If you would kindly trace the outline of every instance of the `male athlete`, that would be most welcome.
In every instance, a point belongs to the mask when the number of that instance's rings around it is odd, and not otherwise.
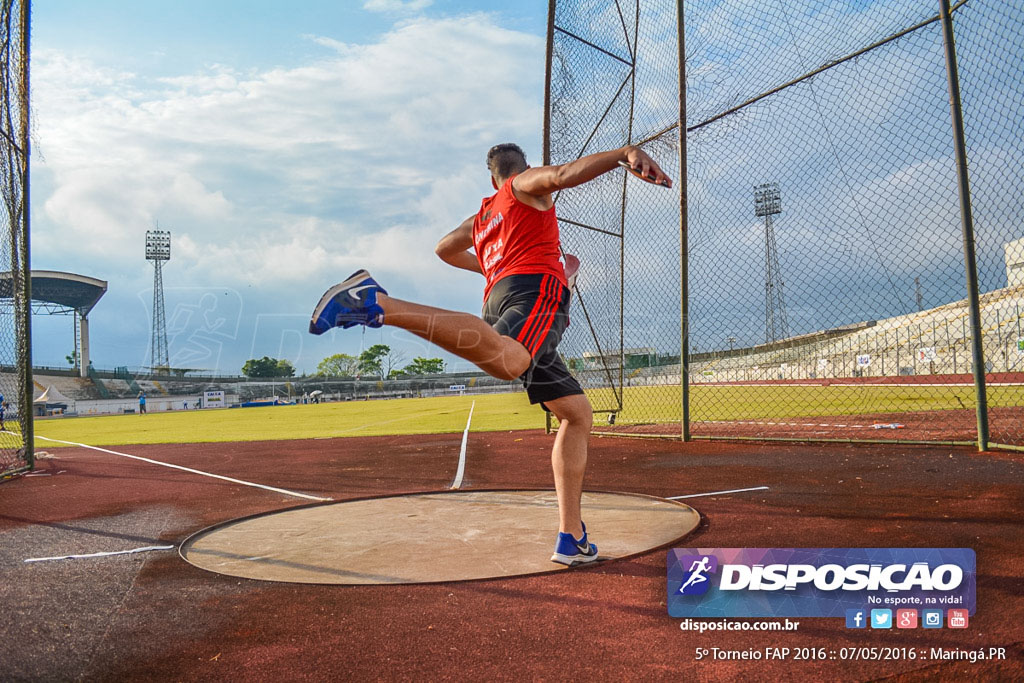
[[[435,253],[448,264],[485,276],[483,319],[473,315],[425,306],[393,298],[363,269],[326,292],[313,312],[309,332],[320,335],[333,327],[392,325],[409,331],[472,363],[494,377],[509,380],[521,377],[531,403],[539,403],[558,418],[559,426],[552,452],[552,464],[559,509],[559,532],[552,561],[570,565],[597,560],[597,546],[590,544],[581,518],[580,505],[592,419],[591,405],[555,350],[568,323],[569,289],[561,257],[558,225],[551,194],[587,182],[625,162],[633,171],[670,188],[671,182],[649,156],[634,145],[590,155],[563,165],[530,168],[519,146],[508,143],[495,146],[487,154],[487,164],[496,193],[482,201],[480,210],[439,241]]]

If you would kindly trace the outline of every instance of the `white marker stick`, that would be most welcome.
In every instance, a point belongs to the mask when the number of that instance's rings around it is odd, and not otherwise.
[[[471,408],[464,432],[460,450],[460,455],[456,475],[450,489],[457,489],[461,487],[465,471],[466,457],[468,437],[475,401],[471,404]]]

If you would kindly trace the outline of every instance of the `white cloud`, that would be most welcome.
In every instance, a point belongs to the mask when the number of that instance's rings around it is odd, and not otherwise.
[[[543,39],[499,27],[490,15],[479,15],[406,21],[370,44],[351,44],[324,37],[312,39],[330,51],[324,58],[297,67],[259,72],[223,65],[159,80],[101,66],[62,52],[39,50],[34,56],[36,130],[34,260],[40,266],[77,270],[110,280],[108,299],[146,275],[141,253],[143,233],[157,222],[174,233],[173,257],[166,279],[244,287],[248,311],[258,313],[283,302],[292,307],[360,266],[369,266],[403,292],[468,309],[478,305],[479,287],[467,286],[471,276],[451,270],[432,255],[435,241],[478,207],[479,198],[491,191],[482,158],[491,144],[515,139],[528,148],[540,145],[542,113]]]
[[[40,152],[56,186],[49,196],[37,198],[44,204],[47,223],[38,227],[41,250],[50,242],[78,241],[110,255],[120,249],[109,240],[125,241],[125,254],[134,253],[135,236],[158,219],[176,233],[189,232],[203,253],[214,253],[240,231],[256,237],[247,246],[256,252],[253,266],[235,273],[240,279],[276,275],[274,260],[295,239],[282,237],[282,225],[315,225],[317,232],[307,240],[337,242],[403,225],[426,225],[438,233],[449,227],[450,217],[422,202],[439,191],[468,204],[453,210],[455,215],[469,214],[488,183],[481,159],[488,146],[500,138],[539,138],[542,40],[500,28],[484,15],[404,24],[371,45],[347,45],[328,40],[336,55],[301,67],[247,75],[225,66],[151,83],[135,75],[105,70],[57,53],[38,54],[35,80]],[[438,181],[445,178],[461,186],[438,190]],[[313,259],[314,272],[328,263]]]
[[[433,0],[368,0],[364,3],[363,8],[369,11],[378,12],[396,12],[417,11],[433,5]]]

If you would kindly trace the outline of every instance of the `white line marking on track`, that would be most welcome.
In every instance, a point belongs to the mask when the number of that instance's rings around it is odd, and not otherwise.
[[[712,492],[684,495],[680,496],[668,497],[667,500],[677,500],[690,498],[710,496],[752,491],[763,490],[768,490],[769,486],[760,486],[756,487]]]
[[[86,554],[71,555],[25,559],[24,563],[73,559],[82,559],[118,555],[131,554],[149,551],[168,550],[174,549],[174,545],[168,545],[164,546],[147,546],[123,551],[101,552]]]
[[[869,425],[861,424],[802,423],[787,423],[764,421],[705,421],[706,424],[727,425],[779,426],[804,427],[841,428],[857,429],[877,427],[873,424]]]
[[[128,454],[86,444],[44,437],[37,434],[35,438],[94,450],[158,465],[247,486],[258,488],[290,496],[317,501],[332,501],[332,498],[319,497],[287,490],[228,477],[138,456]]]
[[[461,487],[463,480],[465,470],[468,435],[475,405],[475,401],[473,401],[469,414],[464,432],[460,450],[460,455],[456,474],[450,489],[457,489]]]

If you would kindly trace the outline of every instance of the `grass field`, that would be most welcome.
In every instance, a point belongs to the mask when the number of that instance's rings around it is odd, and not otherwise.
[[[462,432],[471,406],[475,402],[471,431],[493,431],[542,428],[545,420],[539,408],[530,405],[524,393],[351,402],[238,409],[165,412],[149,414],[38,420],[35,427],[39,436],[98,445],[245,441]],[[693,421],[729,421],[948,410],[974,407],[973,388],[920,385],[878,386],[696,386],[691,389],[691,413]],[[624,409],[618,423],[679,421],[680,387],[627,387]],[[994,386],[988,389],[991,406],[1024,406],[1024,386]],[[593,392],[595,408],[613,405],[609,392]],[[37,448],[52,448],[60,445],[39,438]]]
[[[974,386],[949,386],[916,384],[894,385],[778,385],[692,385],[690,392],[691,419],[695,421],[731,421],[947,410],[975,408]],[[677,386],[627,387],[620,422],[660,422],[678,420],[681,412],[681,389]],[[988,386],[989,407],[1024,406],[1024,386],[1000,386]],[[592,391],[592,400],[596,409],[612,407],[615,403],[610,390]]]
[[[96,445],[247,441],[462,432],[465,428],[471,405],[475,402],[472,424],[473,431],[492,431],[543,427],[543,412],[530,405],[524,393],[471,396],[348,402],[232,409],[180,411],[95,417],[40,420],[36,422],[36,433],[41,436]],[[60,445],[40,439],[36,448],[52,448]]]

